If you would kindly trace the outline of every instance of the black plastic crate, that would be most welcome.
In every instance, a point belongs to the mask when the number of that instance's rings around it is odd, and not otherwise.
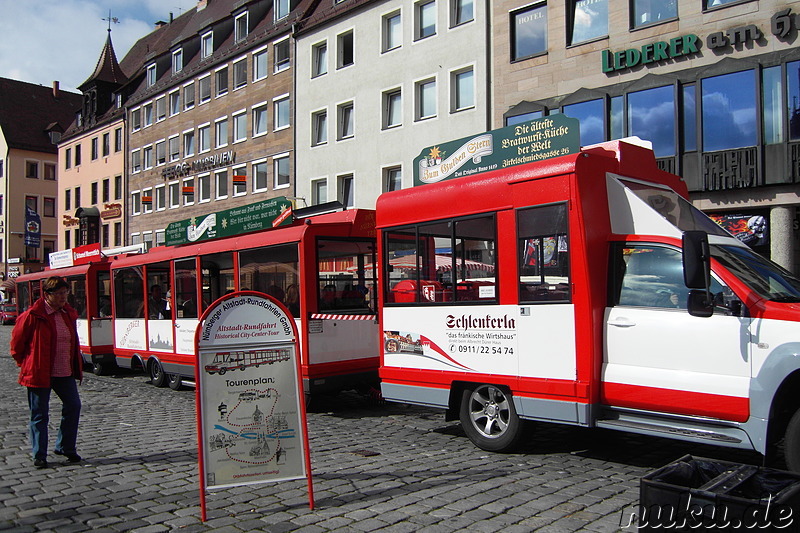
[[[644,476],[640,482],[640,503],[637,513],[637,522],[640,530],[703,531],[753,531],[800,532],[800,475],[787,471],[695,457],[687,455],[680,459]]]

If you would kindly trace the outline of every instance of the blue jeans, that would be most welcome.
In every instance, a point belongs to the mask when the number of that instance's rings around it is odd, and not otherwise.
[[[28,388],[28,397],[30,412],[30,420],[29,427],[33,458],[46,460],[48,445],[49,402],[51,391],[55,392],[62,401],[62,411],[61,421],[55,445],[55,450],[67,454],[75,454],[78,428],[81,406],[76,381],[73,377],[51,377],[51,388]]]

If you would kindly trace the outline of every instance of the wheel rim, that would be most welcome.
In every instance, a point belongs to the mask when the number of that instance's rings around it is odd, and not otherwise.
[[[163,371],[160,364],[158,363],[154,363],[151,367],[151,378],[154,382],[158,381],[163,378],[162,377]]]
[[[483,436],[487,438],[499,438],[507,432],[511,414],[511,408],[508,398],[504,392],[495,386],[482,386],[471,392],[469,403],[469,415],[473,426]]]

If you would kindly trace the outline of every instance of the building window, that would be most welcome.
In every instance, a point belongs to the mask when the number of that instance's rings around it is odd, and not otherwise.
[[[36,196],[26,196],[25,199],[25,206],[38,213],[38,197]]]
[[[384,169],[383,192],[389,192],[399,190],[402,188],[402,171],[400,167],[394,167],[390,168]]]
[[[102,182],[102,194],[101,196],[102,202],[106,203],[110,201],[110,178],[105,178]]]
[[[110,133],[104,133],[102,137],[102,157],[106,157],[110,155]]]
[[[43,197],[43,217],[56,217],[56,199],[53,197]]]
[[[789,140],[794,141],[800,140],[800,61],[786,63],[786,82],[788,122]]]
[[[210,201],[211,197],[210,182],[210,174],[207,174],[198,176],[198,203],[206,202]]]
[[[784,124],[782,111],[783,107],[782,102],[783,86],[781,70],[780,66],[762,68],[762,114],[764,123],[763,126],[763,140],[764,144],[777,144],[783,142],[783,132]],[[790,64],[786,64],[787,72],[791,70]],[[796,79],[796,73],[794,73]]]
[[[248,179],[246,166],[241,166],[232,169],[233,196],[240,196],[247,193],[247,183]]]
[[[354,137],[354,107],[353,102],[347,102],[349,103],[342,104],[337,107],[337,140],[348,139]]]
[[[141,194],[138,190],[131,193],[131,214],[134,216],[141,214]]]
[[[146,214],[153,212],[153,203],[152,188],[142,190],[141,196],[142,208],[142,212]]]
[[[193,108],[195,103],[195,86],[194,81],[185,85],[183,89],[184,105],[184,109],[187,110]]]
[[[210,135],[210,125],[206,124],[198,128],[198,145],[199,153],[202,153],[211,150]]]
[[[69,230],[65,230],[64,234],[65,244],[65,249],[70,249],[71,247],[71,243],[70,245],[71,239],[71,231]],[[1,240],[0,243],[2,242]]]
[[[139,150],[135,150],[131,152],[131,169],[132,173],[137,173],[141,171],[141,155]]]
[[[56,180],[56,167],[55,163],[51,163],[45,162],[43,165],[43,169],[44,173],[43,178],[51,181]],[[0,162],[0,176],[2,176],[2,162]]]
[[[337,68],[340,69],[352,65],[354,62],[354,35],[352,30],[337,36]]]
[[[146,73],[147,87],[151,87],[155,84],[157,80],[156,71],[156,64],[151,64],[147,66]]]
[[[228,122],[227,118],[215,121],[215,132],[216,148],[220,148],[228,145]]]
[[[93,161],[98,159],[99,155],[99,141],[97,137],[93,137],[95,138],[92,138],[90,143],[91,149],[91,160]]]
[[[70,148],[66,148],[65,153],[65,169],[70,169],[72,166],[72,149]],[[1,160],[0,162],[0,166],[2,164]]]
[[[523,10],[511,13],[511,27],[512,51],[511,56],[513,62],[519,60],[544,54],[547,52],[547,3],[541,3]]]
[[[400,11],[395,11],[395,12],[385,15],[382,20],[382,41],[383,47],[382,51],[385,52],[399,48],[402,44],[402,34],[401,15]]]
[[[290,44],[288,39],[285,39],[273,45],[275,60],[275,73],[279,72],[289,68],[290,66]]]
[[[674,86],[667,86],[647,90],[629,93],[627,99],[628,134],[652,141],[656,157],[666,157],[676,155],[676,132],[675,115],[676,103]]]
[[[474,20],[474,0],[451,0],[451,16],[452,26],[457,26]]]
[[[167,112],[167,106],[166,97],[161,97],[156,100],[155,104],[156,108],[156,116],[158,122],[162,121],[166,118]]]
[[[354,182],[352,174],[338,177],[338,182],[339,202],[344,206],[349,208],[354,206]]]
[[[75,165],[76,167],[80,165],[81,163],[82,156],[81,155],[81,145],[75,145]]]
[[[290,0],[274,0],[275,20],[279,20],[289,15],[290,9]]]
[[[122,246],[122,222],[114,222],[114,246]]]
[[[474,74],[473,68],[471,67],[451,73],[451,86],[452,92],[451,99],[452,111],[459,111],[475,107],[475,97]]]
[[[169,158],[170,162],[177,161],[180,157],[180,139],[178,135],[169,138],[168,142],[169,154]]]
[[[216,97],[220,97],[225,95],[228,91],[228,67],[224,67],[216,71]]]
[[[138,108],[131,110],[130,118],[131,124],[131,132],[135,132],[141,129],[141,108]]]
[[[288,155],[274,157],[273,161],[274,167],[274,188],[277,189],[289,187],[290,183],[290,173],[289,164],[290,160]]]
[[[183,135],[184,157],[188,157],[194,155],[195,151],[195,135],[193,130],[189,130],[185,132],[184,131]]]
[[[183,181],[183,190],[184,206],[193,205],[195,197],[194,178],[188,178]]]
[[[268,131],[268,104],[264,104],[253,108],[253,137],[266,134]]]
[[[233,77],[234,89],[237,89],[243,87],[247,84],[247,59],[245,58],[233,63]]]
[[[159,140],[155,145],[156,165],[164,165],[166,162],[166,140]]]
[[[395,127],[402,125],[402,106],[401,89],[398,88],[384,93],[383,96],[383,128],[385,129]]]
[[[267,77],[268,73],[268,59],[267,50],[265,47],[264,49],[253,53],[253,64],[254,82]]]
[[[327,42],[323,42],[317,44],[312,47],[312,77],[317,77],[327,73]]]
[[[170,104],[170,116],[174,116],[180,113],[181,109],[180,91],[174,91],[169,94]]]
[[[143,106],[144,123],[144,127],[150,127],[153,123],[153,103],[148,103]]]
[[[76,186],[74,192],[75,209],[79,209],[82,205],[81,200],[81,186]]]
[[[123,192],[123,182],[122,177],[123,176],[119,175],[114,177],[114,200],[121,200]]]
[[[416,109],[417,107],[416,119],[421,120],[436,117],[436,83],[435,79],[421,81],[416,83]]]
[[[122,145],[123,140],[122,135],[122,127],[114,129],[114,149],[115,153],[121,152],[123,148]]]
[[[110,239],[110,229],[108,224],[103,224],[102,227],[102,246],[105,248],[109,247]]]
[[[633,19],[632,24],[634,28],[658,23],[677,18],[677,0],[633,0],[632,15]],[[726,0],[714,0],[722,2]]]
[[[327,179],[318,179],[311,182],[312,188],[312,205],[321,204],[327,202]]]
[[[598,99],[570,105],[563,106],[562,111],[567,116],[578,119],[581,125],[580,138],[581,146],[585,146],[599,143],[605,141],[606,132],[605,123],[605,107],[602,99]]]
[[[607,36],[608,32],[608,0],[570,0],[568,7],[571,19],[570,30],[571,34],[568,38],[568,44],[573,45],[593,40],[598,38]]]
[[[280,97],[274,100],[274,111],[273,116],[274,126],[274,130],[282,129],[290,126],[290,101],[288,96],[286,97]]]
[[[28,178],[39,179],[39,162],[37,161],[26,160],[25,165],[25,176]]]
[[[312,130],[312,135],[311,146],[317,146],[327,143],[327,111],[325,110],[313,113],[311,118]]]
[[[157,211],[166,210],[166,188],[163,184],[155,188],[155,208]]]
[[[234,23],[235,27],[235,41],[238,42],[245,40],[249,32],[248,27],[248,12],[244,12],[236,16]]]
[[[247,137],[247,115],[245,111],[241,113],[237,114],[232,117],[233,125],[233,143],[245,141]]]
[[[172,69],[174,74],[180,72],[183,68],[183,54],[182,49],[177,49],[179,50],[174,51],[172,55]]]
[[[65,207],[65,211],[70,211],[71,209],[71,192],[73,192],[69,189],[65,189],[65,200],[64,205]]]
[[[181,198],[180,182],[170,182],[168,186],[169,205],[170,209],[180,207],[180,196]]]
[[[99,184],[96,182],[92,182],[90,188],[91,205],[96,205],[98,204],[99,194]]]
[[[216,199],[224,199],[228,197],[228,174],[227,170],[224,170],[215,172]]]
[[[415,40],[423,39],[432,36],[436,34],[436,4],[435,0],[425,1],[417,2],[414,7],[415,11]]]
[[[198,80],[199,98],[199,103],[202,104],[209,101],[211,98],[211,79],[210,74]]]
[[[519,124],[543,117],[543,111],[532,111],[530,112],[523,113],[516,115],[512,115],[505,118],[505,126]]]
[[[143,164],[143,169],[145,170],[149,169],[153,167],[153,149],[152,145],[151,145],[144,148],[142,152]]]
[[[703,152],[708,152],[754,146],[757,142],[756,84],[755,71],[749,70],[740,72],[708,78],[701,80]]]
[[[213,53],[213,32],[208,32],[201,36],[201,60],[210,57]]]
[[[253,177],[253,192],[266,190],[268,186],[267,165],[266,161],[259,162],[252,163]]]

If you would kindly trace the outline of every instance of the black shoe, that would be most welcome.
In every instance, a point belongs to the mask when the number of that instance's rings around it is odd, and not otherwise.
[[[48,467],[48,463],[47,463],[46,459],[38,459],[38,458],[34,460],[34,466],[38,469],[43,469]]]
[[[69,463],[77,463],[81,462],[82,458],[76,453],[67,453],[62,451],[54,450],[54,453],[57,455],[65,456],[67,459]]]

